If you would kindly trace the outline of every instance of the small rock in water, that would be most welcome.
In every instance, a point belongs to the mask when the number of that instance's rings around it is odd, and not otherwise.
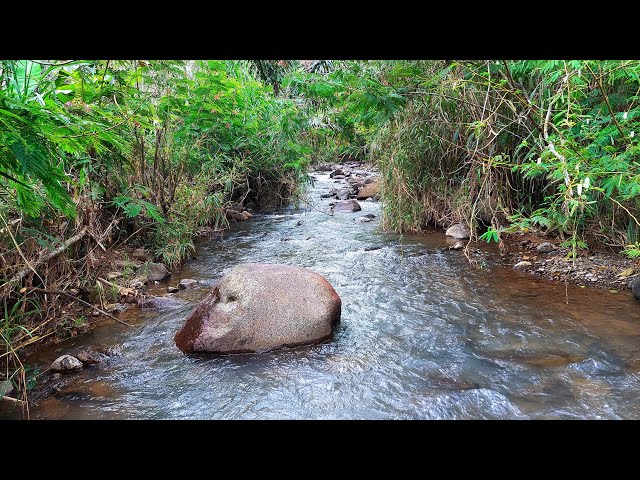
[[[454,224],[447,229],[445,233],[446,236],[450,236],[454,238],[463,240],[470,238],[470,233],[469,228],[462,224]]]
[[[365,216],[358,218],[358,221],[363,222],[371,222],[372,220],[372,218]]]
[[[107,356],[96,352],[86,351],[82,351],[75,356],[84,366],[88,366],[97,364],[101,362]]]
[[[50,367],[52,371],[57,372],[64,372],[77,371],[82,369],[83,365],[81,361],[75,357],[70,355],[63,355],[54,360]]]
[[[179,291],[179,288],[174,286],[171,286],[167,287],[167,292],[170,293],[175,293]]]
[[[297,221],[296,226],[301,226],[303,224],[303,220],[298,220],[298,223]]]
[[[142,308],[175,308],[184,304],[173,296],[148,296],[147,298],[138,298],[138,305]]]
[[[369,246],[371,247],[366,247],[365,246],[364,251],[371,251],[378,250],[382,248],[381,246]]]
[[[345,201],[341,201],[337,203],[334,207],[334,212],[339,213],[347,213],[359,211],[361,210],[361,208],[357,201],[353,200],[349,200]]]
[[[146,275],[147,280],[148,282],[161,281],[170,276],[171,274],[163,263],[146,262],[136,271],[136,275]]]
[[[462,242],[456,242],[455,244],[449,247],[449,250],[453,250],[456,251],[460,250],[464,248],[464,246]]]
[[[381,195],[379,193],[377,194],[372,197],[371,196],[372,200],[372,201],[376,202],[380,200],[381,199]]]
[[[558,249],[556,246],[549,242],[544,242],[540,244],[536,247],[536,251],[543,253],[549,253],[554,251]]]
[[[517,270],[522,270],[528,267],[532,266],[532,263],[528,261],[522,261],[517,263],[512,267]]]
[[[183,279],[179,281],[178,287],[181,289],[187,289],[196,287],[199,283],[197,280],[186,278],[188,279]]]
[[[338,200],[348,200],[350,195],[350,194],[349,190],[344,189],[337,192],[336,196]]]

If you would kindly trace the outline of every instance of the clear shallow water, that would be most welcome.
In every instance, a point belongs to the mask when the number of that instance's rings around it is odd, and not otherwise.
[[[257,355],[211,356],[185,356],[176,348],[172,337],[208,289],[182,291],[174,296],[180,301],[172,308],[137,311],[123,315],[135,328],[108,323],[86,335],[46,349],[30,360],[44,368],[57,356],[90,346],[117,347],[121,354],[104,364],[63,378],[58,393],[44,395],[58,380],[49,379],[33,396],[36,404],[30,409],[31,418],[154,419],[298,419],[302,418],[379,419],[640,418],[640,307],[631,295],[556,284],[508,269],[475,270],[460,252],[438,251],[450,243],[440,230],[421,236],[399,236],[378,231],[379,203],[361,202],[361,213],[326,215],[329,201],[318,197],[335,184],[327,175],[320,175],[310,194],[311,209],[264,216],[239,224],[221,238],[201,243],[195,261],[189,261],[174,280],[192,277],[212,286],[228,269],[240,262],[268,262],[307,266],[325,276],[342,298],[342,320],[330,343]],[[356,220],[369,212],[378,216],[365,224]],[[166,284],[154,288],[159,293],[166,291]]]

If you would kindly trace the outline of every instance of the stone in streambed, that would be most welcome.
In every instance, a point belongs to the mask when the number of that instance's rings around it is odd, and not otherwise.
[[[359,200],[363,200],[368,198],[373,197],[379,193],[380,189],[378,182],[373,182],[365,185],[358,190],[357,199]]]
[[[445,232],[446,236],[450,236],[454,238],[462,240],[470,238],[470,231],[468,227],[464,225],[459,223],[460,224],[455,224],[449,227]]]
[[[179,281],[178,287],[181,289],[187,289],[196,288],[199,284],[200,283],[196,280],[186,278],[188,279],[183,279]]]
[[[528,261],[520,261],[513,266],[514,269],[519,270],[524,270],[524,269],[532,266],[532,263]]]
[[[136,273],[138,275],[147,273],[146,274],[148,282],[160,281],[170,276],[171,274],[164,264],[151,262],[147,262],[141,266]]]
[[[78,371],[82,369],[83,365],[81,361],[75,357],[70,355],[64,355],[59,357],[53,361],[50,368],[54,372],[65,372]]]
[[[141,308],[175,308],[184,305],[184,302],[177,299],[173,296],[148,296],[143,298],[139,298],[137,302]]]
[[[341,299],[325,278],[309,269],[287,265],[247,263],[235,267],[225,275],[209,294],[195,309],[175,336],[176,346],[185,353],[199,352],[220,353],[262,352],[280,348],[316,343],[330,338],[341,314]]]
[[[342,189],[337,192],[336,197],[339,200],[348,200],[350,196],[350,191],[346,189]]]
[[[179,291],[179,288],[174,286],[171,286],[167,287],[167,292],[170,293],[175,293]]]
[[[89,366],[94,365],[100,363],[108,357],[104,354],[92,351],[82,351],[75,356],[85,366]]]
[[[461,250],[465,247],[464,246],[462,242],[456,242],[454,245],[450,246],[449,245],[449,250],[453,250],[456,251]]]
[[[334,208],[334,212],[339,213],[349,213],[359,211],[361,210],[361,207],[357,201],[353,200],[349,200],[345,201],[341,201],[335,204]]]
[[[376,216],[373,214],[367,214],[363,216],[358,218],[358,221],[363,222],[369,222],[373,220]]]

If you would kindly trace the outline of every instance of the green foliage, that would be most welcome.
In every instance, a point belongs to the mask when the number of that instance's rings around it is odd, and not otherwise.
[[[625,246],[624,250],[620,253],[622,253],[629,258],[634,259],[640,258],[640,243],[635,243],[633,244],[625,245]]]
[[[383,176],[384,225],[392,229],[420,231],[428,222],[445,225],[464,220],[473,225],[479,222],[509,231],[539,229],[569,237],[571,252],[585,247],[587,236],[623,246],[637,241],[640,206],[640,165],[638,161],[640,121],[640,61],[547,60],[535,61],[445,61],[344,62],[331,74],[296,74],[288,81],[289,88],[310,98],[317,119],[315,133],[339,139],[377,163]]]
[[[479,238],[481,240],[485,240],[488,244],[492,241],[496,242],[497,244],[499,241],[499,232],[495,229],[493,227],[489,227],[486,232],[482,234]]]

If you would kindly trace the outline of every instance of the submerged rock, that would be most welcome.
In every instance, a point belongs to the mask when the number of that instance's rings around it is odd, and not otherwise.
[[[94,365],[100,363],[108,357],[106,355],[98,352],[90,351],[82,351],[75,356],[85,366],[89,366]]]
[[[336,194],[336,198],[339,200],[348,200],[350,196],[350,191],[347,189],[341,189],[343,190],[339,190]]]
[[[210,293],[195,309],[175,336],[176,346],[185,353],[198,352],[221,353],[262,352],[284,347],[316,343],[330,338],[341,314],[341,299],[325,278],[309,269],[286,265],[247,263],[235,267],[223,277]]]
[[[522,270],[528,267],[532,267],[532,263],[528,261],[520,261],[513,266],[514,269],[518,270]]]
[[[64,372],[77,371],[83,369],[83,364],[80,360],[73,356],[69,355],[62,355],[52,362],[50,369],[54,372]]]
[[[459,241],[453,245],[449,247],[449,250],[456,250],[454,251],[462,250],[464,247],[463,243]]]
[[[183,279],[179,281],[178,287],[181,289],[188,289],[197,287],[200,283],[196,280],[186,278],[188,279]]]
[[[446,236],[450,236],[454,238],[462,240],[470,238],[470,231],[468,227],[464,225],[459,223],[460,224],[455,224],[449,227],[445,232]]]
[[[138,299],[138,305],[142,308],[174,308],[182,305],[185,303],[172,296],[150,296]]]
[[[339,213],[349,213],[359,211],[361,210],[361,207],[357,201],[353,200],[348,200],[344,201],[341,201],[335,204],[334,208],[334,212]]]

